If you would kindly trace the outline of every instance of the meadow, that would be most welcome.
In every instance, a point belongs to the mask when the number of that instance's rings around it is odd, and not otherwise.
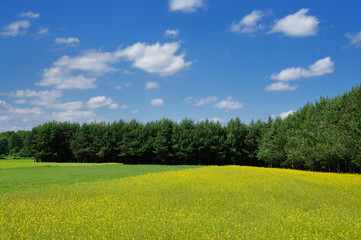
[[[361,239],[361,176],[349,174],[320,173],[280,169],[272,169],[238,166],[181,167],[153,166],[129,166],[119,165],[94,166],[100,169],[107,167],[120,169],[130,167],[129,171],[138,171],[143,173],[119,176],[114,179],[99,178],[82,182],[70,181],[63,183],[31,187],[17,191],[16,185],[13,192],[9,190],[0,196],[0,239]],[[93,168],[92,166],[70,167],[38,167],[48,170]],[[73,169],[70,178],[74,178],[78,170]],[[16,169],[1,169],[0,173]]]
[[[125,165],[117,163],[104,163],[100,164],[90,163],[48,163],[36,162],[32,159],[12,159],[10,160],[0,160],[0,195],[9,193],[27,191],[48,186],[61,185],[72,185],[70,184],[89,182],[102,181],[140,175],[148,173],[153,173],[165,171],[179,170],[191,168],[196,168],[199,166],[173,166],[151,165]]]

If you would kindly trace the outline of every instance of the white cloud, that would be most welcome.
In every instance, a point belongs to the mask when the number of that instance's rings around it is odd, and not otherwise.
[[[260,24],[258,24],[258,22],[265,14],[264,12],[259,10],[256,10],[245,16],[242,20],[237,23],[235,23],[231,24],[230,28],[232,32],[241,33],[252,33],[257,31],[258,30],[263,28],[264,27]]]
[[[298,87],[298,85],[291,86],[290,84],[282,82],[277,82],[265,87],[265,90],[268,91],[292,91],[297,89]]]
[[[16,92],[12,92],[8,95],[14,98],[31,98],[30,103],[36,105],[40,105],[45,106],[50,105],[56,101],[56,100],[62,96],[62,92],[57,90],[53,90],[49,91],[48,90],[44,91],[35,91],[27,89],[28,90],[17,90]]]
[[[166,30],[166,33],[165,31],[164,36],[171,38],[177,38],[179,34],[180,33],[178,29],[174,29],[170,30]]]
[[[200,8],[205,7],[205,0],[170,0],[169,5],[170,3],[170,11],[178,11],[190,13],[197,11]]]
[[[70,37],[68,38],[57,38],[53,41],[57,44],[61,44],[69,46],[73,46],[73,47],[80,43],[80,40],[78,38]]]
[[[83,102],[79,101],[75,101],[71,102],[61,103],[52,104],[48,106],[47,107],[47,108],[51,108],[61,110],[71,111],[75,110],[79,110],[83,108],[84,108],[84,106]]]
[[[57,120],[60,121],[71,121],[88,120],[96,116],[95,112],[92,110],[79,110],[81,111],[73,110],[67,110],[69,111],[56,112],[52,113],[52,118]]]
[[[317,62],[311,65],[306,69],[300,67],[294,68],[295,67],[285,69],[281,71],[281,72],[277,74],[273,74],[271,77],[272,79],[282,81],[289,81],[298,79],[303,77],[304,78],[319,76],[332,73],[334,70],[334,61],[333,63],[330,57],[326,57],[326,58],[318,60]]]
[[[27,101],[23,99],[21,99],[13,101],[17,104],[23,104],[27,103]]]
[[[360,32],[354,33],[346,33],[346,35],[345,35],[350,41],[350,45],[354,45],[357,48],[361,46],[361,30]]]
[[[60,89],[86,89],[95,88],[96,86],[95,84],[96,78],[90,78],[86,77],[83,75],[71,76],[70,73],[71,72],[68,68],[55,66],[50,68],[46,69],[43,70],[43,79],[39,82],[34,83],[39,86],[55,86],[55,88]]]
[[[193,62],[185,62],[184,58],[185,54],[175,55],[180,47],[180,43],[166,43],[162,45],[158,43],[151,45],[143,43],[137,43],[124,49],[119,49],[114,52],[103,52],[100,50],[88,50],[75,57],[63,56],[53,63],[52,67],[43,69],[43,79],[35,84],[41,86],[54,86],[59,89],[88,89],[96,87],[95,83],[96,79],[94,76],[98,76],[118,70],[110,65],[116,63],[122,60],[128,60],[133,62],[133,66],[143,70],[147,72],[163,76],[171,75],[188,68]],[[78,74],[80,70],[85,74]],[[79,75],[73,75],[74,71]]]
[[[0,32],[0,35],[6,37],[8,36],[15,37],[21,34],[26,34],[26,29],[30,27],[30,22],[26,20],[23,20],[19,21],[13,22],[3,28],[3,32]]]
[[[306,15],[310,9],[301,9],[294,14],[290,15],[278,20],[276,20],[274,25],[270,33],[280,32],[286,35],[286,36],[301,37],[313,36],[317,34],[319,27],[318,28],[319,20],[314,16],[310,16]]]
[[[272,79],[277,80],[284,81],[288,81],[298,79],[306,75],[307,70],[300,67],[296,68],[295,68],[291,67],[293,68],[288,68],[283,70],[278,74],[273,74],[271,77]]]
[[[145,86],[146,89],[151,89],[158,88],[158,84],[159,85],[157,82],[147,82]]]
[[[55,66],[71,70],[77,70],[89,72],[99,75],[115,71],[115,68],[109,66],[109,64],[115,63],[119,60],[110,52],[103,52],[95,50],[84,51],[81,55],[74,57],[70,57],[66,55],[63,56],[54,63]]]
[[[201,99],[198,100],[198,99],[194,101],[193,106],[199,106],[210,103],[216,101],[217,101],[217,97],[213,96],[214,97],[209,97]]]
[[[164,102],[163,99],[159,98],[157,99],[155,99],[151,100],[150,105],[153,106],[164,106]]]
[[[37,33],[38,35],[42,35],[48,33],[48,28],[40,28],[38,32]]]
[[[114,101],[110,98],[105,97],[107,96],[97,96],[99,97],[94,97],[88,100],[87,105],[87,107],[92,108],[98,108],[111,105],[113,102]]]
[[[110,105],[109,108],[114,110],[119,108],[120,106],[116,103],[114,103]]]
[[[176,55],[176,53],[180,47],[180,43],[176,42],[171,43],[165,43],[162,45],[158,43],[151,45],[144,43],[137,43],[122,50],[119,50],[114,54],[118,57],[124,57],[133,62],[132,66],[143,70],[149,73],[156,74],[163,76],[172,75],[178,72],[183,70],[188,69],[192,62],[185,62],[184,58],[185,54]]]
[[[280,118],[283,119],[284,119],[290,115],[294,114],[295,111],[293,110],[289,110],[288,112],[284,112],[279,115]]]
[[[121,86],[116,86],[112,89],[117,90],[122,90],[124,88]]]
[[[136,109],[137,110],[132,110],[131,113],[134,114],[138,114],[140,111]]]
[[[33,18],[39,18],[40,16],[40,14],[38,13],[34,13],[30,11],[26,12],[22,12],[21,14],[19,14],[20,17]]]
[[[33,107],[35,108],[13,108],[11,112],[18,115],[43,115],[44,113],[42,109],[38,107]]]
[[[217,97],[213,96],[209,96],[211,97],[208,97],[200,99],[195,99],[193,102],[192,99],[194,98],[190,97],[185,98],[183,104],[189,104],[193,106],[200,106],[213,102],[217,101]]]
[[[96,78],[92,77],[88,77],[81,74],[73,76],[71,71],[82,71],[87,73],[90,75],[101,75],[106,73],[115,71],[116,70],[108,65],[117,61],[117,60],[113,53],[97,51],[98,50],[90,50],[84,52],[80,55],[75,57],[70,57],[66,55],[63,56],[55,62],[53,63],[53,67],[44,69],[43,72],[43,79],[39,82],[36,83],[36,85],[43,86],[50,86],[54,85],[57,89],[87,89],[94,88],[97,86],[95,84]]]
[[[224,100],[213,105],[214,108],[223,109],[239,109],[244,108],[244,104],[238,102],[233,100],[231,96],[229,96]]]
[[[119,108],[119,109],[124,110],[128,109],[129,107],[130,106],[123,104],[125,105],[121,105]]]
[[[30,98],[30,99],[29,103],[34,105],[41,106],[45,107],[49,109],[54,109],[70,111],[71,110],[79,110],[85,107],[82,101],[76,101],[63,103],[56,101],[62,96],[62,92],[58,90],[44,91],[35,91],[31,90],[27,89],[29,90],[18,90],[9,94],[9,97],[17,98]],[[26,103],[26,101],[22,99],[16,101],[15,102],[19,104],[24,103]]]
[[[46,113],[39,107],[29,108],[16,108],[12,106],[4,101],[0,100],[0,116],[3,116],[3,120],[11,120],[11,124],[21,119],[24,121],[24,119],[31,120],[44,119],[48,119],[45,117],[47,117]]]
[[[0,117],[0,121],[6,121],[11,119],[9,116],[5,115],[1,116]]]

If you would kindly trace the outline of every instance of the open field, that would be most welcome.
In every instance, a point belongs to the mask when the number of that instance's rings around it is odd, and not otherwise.
[[[95,164],[89,163],[65,163],[45,162],[34,162],[34,160],[29,158],[30,159],[0,159],[0,170],[3,169],[27,168],[42,167],[71,167],[90,166],[94,166],[115,165],[118,163],[105,163],[99,164],[93,163]]]
[[[102,181],[140,175],[142,174],[166,171],[180,170],[190,168],[195,168],[198,166],[172,166],[150,165],[126,165],[114,163],[93,164],[71,163],[36,163],[29,159],[23,159],[19,160],[0,160],[0,194],[31,190],[56,184],[57,185],[67,185],[76,183]]]
[[[103,181],[51,186],[0,196],[0,239],[147,239],[303,239],[361,239],[361,175],[355,175],[305,172],[290,170],[257,168],[236,166],[228,166],[220,167],[213,166],[185,170],[154,173]],[[145,166],[133,166],[135,170]]]

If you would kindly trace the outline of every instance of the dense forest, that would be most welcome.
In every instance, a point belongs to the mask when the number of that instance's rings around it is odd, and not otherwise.
[[[5,132],[1,132],[0,135],[0,157],[11,156],[16,158],[17,157],[30,157],[30,153],[26,150],[28,149],[27,142],[29,136],[30,136],[31,132],[29,131],[18,131],[16,132],[12,131],[9,131]]]
[[[190,119],[185,119],[179,123],[166,119],[144,124],[133,120],[129,122],[120,121],[111,123],[88,123],[50,122],[34,127],[31,131],[5,132],[0,134],[0,154],[4,156],[8,154],[16,156],[33,156],[36,161],[47,162],[119,162],[127,164],[180,164],[225,165],[232,164],[241,165],[279,167],[319,171],[348,172],[360,172],[361,162],[361,87],[355,87],[351,91],[334,98],[322,98],[314,103],[308,103],[293,114],[284,119],[278,118],[274,119],[269,118],[267,122],[259,121],[248,124],[241,122],[239,118],[232,119],[225,125],[208,120],[196,122]]]

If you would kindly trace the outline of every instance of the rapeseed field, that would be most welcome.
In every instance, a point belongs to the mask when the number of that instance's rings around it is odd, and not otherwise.
[[[65,186],[55,186],[19,193],[13,193],[0,196],[0,239],[361,239],[361,176],[348,174],[318,173],[278,169],[271,169],[236,166],[210,167],[147,174],[115,180],[100,181],[89,183],[81,183]]]

